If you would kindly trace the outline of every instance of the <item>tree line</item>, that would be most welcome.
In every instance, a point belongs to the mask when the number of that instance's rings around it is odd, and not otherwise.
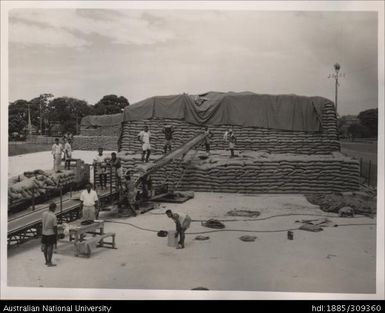
[[[129,105],[128,101],[124,96],[110,95],[103,96],[95,105],[89,105],[86,101],[70,97],[59,97],[55,98],[53,94],[42,94],[37,97],[29,100],[20,99],[10,103],[8,109],[8,124],[10,137],[14,136],[24,137],[28,132],[28,110],[30,113],[30,118],[32,127],[35,133],[49,136],[53,134],[70,132],[73,134],[78,134],[80,129],[80,122],[83,117],[89,115],[100,115],[121,113],[125,107]]]
[[[378,109],[369,109],[359,113],[357,117],[351,116],[343,116],[338,119],[338,125],[340,136],[353,139],[356,138],[378,138]]]

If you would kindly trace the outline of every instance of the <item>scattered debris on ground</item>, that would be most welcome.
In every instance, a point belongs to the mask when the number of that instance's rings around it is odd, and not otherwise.
[[[230,216],[234,216],[251,217],[257,217],[261,214],[260,213],[259,211],[245,210],[242,209],[242,210],[233,209],[233,210],[227,212],[226,215]]]
[[[215,219],[209,219],[209,220],[202,222],[201,221],[201,225],[205,227],[217,229],[221,229],[225,228],[225,225],[221,222]]]
[[[157,234],[158,237],[167,237],[168,236],[168,232],[163,230],[160,230]]]
[[[258,238],[255,236],[245,235],[238,238],[241,239],[239,240],[246,242],[253,242]]]
[[[302,223],[312,225],[317,225],[321,227],[335,227],[338,225],[329,219],[327,218],[317,218],[319,219],[303,220],[295,221],[298,223]]]
[[[303,223],[302,224],[299,229],[302,230],[316,232],[322,231],[323,229],[323,227],[334,227],[339,226],[327,218],[319,218],[317,219],[307,220],[295,221],[301,223]]]
[[[317,225],[307,224],[306,223],[299,227],[300,230],[302,230],[314,232],[318,232],[323,231],[323,228],[321,226]]]
[[[196,240],[201,240],[201,241],[210,239],[210,237],[208,236],[199,235],[194,238]]]

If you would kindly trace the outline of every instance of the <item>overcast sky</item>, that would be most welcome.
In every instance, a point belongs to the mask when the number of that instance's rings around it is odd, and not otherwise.
[[[251,91],[256,93],[314,95],[322,96],[334,100],[334,81],[327,76],[334,72],[333,64],[338,61],[345,76],[340,81],[338,110],[340,114],[356,114],[365,109],[377,107],[377,13],[367,12],[295,12],[159,10],[134,10],[15,9],[10,12],[9,27],[9,91],[10,101],[33,98],[42,93],[51,93],[57,96],[68,96],[86,100],[89,104],[94,104],[104,95],[115,94],[124,96],[132,103],[151,96],[184,93],[196,94],[211,91]]]

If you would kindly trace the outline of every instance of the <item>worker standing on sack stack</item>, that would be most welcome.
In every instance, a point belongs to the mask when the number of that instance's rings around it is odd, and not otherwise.
[[[231,153],[231,156],[229,157],[233,157],[235,156],[234,151],[236,142],[236,138],[235,136],[232,128],[230,128],[228,132],[227,130],[224,135],[224,140],[228,142],[229,144],[229,149]]]
[[[206,126],[205,129],[204,134],[205,132],[206,136],[204,142],[205,147],[207,154],[210,154],[211,137],[212,139],[213,135],[213,134],[210,130],[208,126]]]
[[[166,125],[163,130],[165,137],[164,154],[167,154],[167,149],[170,153],[172,149],[171,142],[172,144],[172,142],[174,130],[173,126],[167,125]]]
[[[191,223],[191,219],[189,215],[185,215],[176,213],[174,213],[170,210],[166,210],[166,215],[174,221],[176,225],[176,229],[175,238],[177,238],[179,234],[180,238],[180,239],[176,248],[179,249],[183,249],[184,247],[185,236],[185,232],[189,227]]]
[[[148,163],[151,152],[151,148],[150,141],[151,134],[149,130],[148,126],[144,126],[144,130],[139,133],[138,135],[138,139],[142,144],[142,162],[144,162]]]

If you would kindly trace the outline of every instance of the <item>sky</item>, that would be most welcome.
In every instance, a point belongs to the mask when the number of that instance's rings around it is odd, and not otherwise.
[[[33,99],[43,93],[52,93],[55,97],[66,96],[84,100],[93,105],[105,95],[112,94],[126,97],[131,104],[151,96],[186,93],[198,94],[210,91],[249,91],[268,94],[293,94],[325,97],[334,101],[335,91],[335,80],[327,77],[334,72],[333,66],[337,61],[341,66],[341,77],[338,92],[338,111],[340,115],[357,114],[362,110],[378,107],[377,52],[377,12],[292,11],[172,10],[40,9],[12,9],[9,16],[9,101]]]

